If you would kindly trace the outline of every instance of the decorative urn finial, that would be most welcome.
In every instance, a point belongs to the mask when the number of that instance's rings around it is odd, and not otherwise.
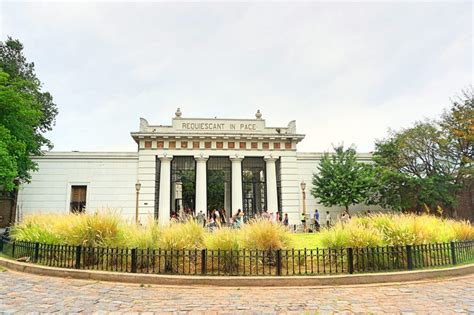
[[[178,107],[176,112],[175,113],[176,118],[180,118],[182,115],[182,113],[179,107]]]
[[[257,114],[256,112],[255,116],[257,119],[261,119],[262,115],[260,111],[261,110],[257,110]]]

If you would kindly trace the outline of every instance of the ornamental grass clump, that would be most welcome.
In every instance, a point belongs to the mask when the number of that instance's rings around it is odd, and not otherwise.
[[[288,229],[281,225],[264,219],[255,219],[244,225],[240,231],[241,239],[241,247],[247,249],[270,250],[285,249],[291,247],[291,238]]]
[[[148,249],[157,249],[159,245],[161,234],[161,229],[157,223],[154,219],[150,217],[145,225],[129,224],[126,228],[124,232],[125,239],[124,241],[124,245],[129,248]]]
[[[14,240],[29,242],[37,242],[51,244],[68,244],[66,239],[69,228],[70,221],[66,220],[64,216],[60,215],[46,214],[38,214],[36,215],[31,215],[25,216],[23,220],[12,228],[11,235]]]
[[[353,220],[346,224],[338,223],[330,229],[323,229],[319,235],[319,243],[325,248],[335,248],[358,247],[366,247],[379,246],[384,243],[382,234],[376,229],[369,226],[365,226],[356,220]]]
[[[238,269],[240,265],[239,256],[243,253],[239,252],[240,246],[239,242],[240,234],[237,230],[224,227],[225,228],[218,229],[210,233],[206,233],[204,240],[204,245],[207,250],[208,260],[208,265],[219,265],[220,270],[227,272],[231,272]]]
[[[173,222],[167,227],[163,228],[161,235],[158,242],[159,248],[168,250],[189,249],[198,249],[203,248],[204,238],[205,233],[204,229],[201,224],[193,220],[189,220],[183,223],[177,222]]]
[[[235,251],[240,249],[240,237],[241,233],[237,230],[224,227],[225,228],[218,229],[210,233],[206,233],[204,240],[204,245],[206,249],[211,250],[231,250]]]
[[[125,222],[120,217],[118,213],[111,210],[108,210],[103,212],[97,212],[93,214],[79,214],[75,215],[77,219],[74,225],[70,227],[70,230],[67,237],[67,243],[71,245],[80,245],[90,247],[100,246],[101,247],[110,247],[123,246],[125,238],[124,231],[126,229]]]

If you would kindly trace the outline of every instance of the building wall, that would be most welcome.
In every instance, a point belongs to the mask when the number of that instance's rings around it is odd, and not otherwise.
[[[33,173],[31,183],[21,186],[17,207],[20,220],[23,215],[34,213],[69,213],[71,185],[87,185],[87,207],[88,211],[104,208],[115,208],[128,218],[134,218],[136,197],[135,184],[139,179],[141,186],[139,202],[140,220],[145,223],[146,218],[154,215],[155,195],[156,163],[156,156],[164,154],[163,150],[140,150],[140,153],[93,153],[71,152],[63,153],[59,152],[49,153],[42,157],[35,158],[40,170]],[[322,157],[321,153],[298,153],[294,151],[277,153],[280,155],[282,207],[284,213],[288,213],[291,225],[299,222],[303,207],[300,183],[304,180],[306,184],[306,196],[307,214],[313,214],[315,207],[322,213],[330,211],[334,219],[343,211],[343,207],[332,207],[328,208],[318,203],[311,194],[313,173],[317,171],[317,167]],[[222,150],[166,150],[167,154],[176,156],[181,155],[197,155],[201,153],[208,156],[230,156],[238,154],[242,156],[258,156],[267,155],[267,152]],[[350,207],[350,212],[354,213],[367,210],[378,211],[382,208],[357,205]],[[361,154],[358,158],[362,161],[370,161],[370,154]]]
[[[40,170],[32,173],[31,183],[23,185],[20,190],[17,204],[19,218],[25,215],[33,213],[70,213],[70,204],[71,185],[87,185],[86,211],[104,208],[115,208],[127,217],[134,217],[135,211],[135,185],[137,178],[138,153],[93,153],[71,152],[66,153],[57,152],[48,153],[44,156],[35,158]]]

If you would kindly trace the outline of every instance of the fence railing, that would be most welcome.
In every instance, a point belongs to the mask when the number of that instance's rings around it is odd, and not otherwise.
[[[375,272],[395,271],[447,266],[465,263],[474,262],[474,241],[398,246],[330,249],[292,249],[270,250],[208,250],[204,249],[182,250],[90,247],[48,244],[0,240],[0,250],[4,255],[30,262],[48,266],[67,268],[135,273],[190,275],[270,276],[315,275],[347,274]]]

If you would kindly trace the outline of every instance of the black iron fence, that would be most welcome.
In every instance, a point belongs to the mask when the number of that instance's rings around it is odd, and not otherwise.
[[[192,275],[270,276],[315,275],[347,274],[407,270],[447,266],[474,262],[474,241],[470,241],[416,245],[376,247],[329,249],[241,250],[210,250],[202,249],[186,250],[138,249],[72,246],[0,240],[0,250],[5,255],[21,260],[48,266],[79,269],[137,273]]]

